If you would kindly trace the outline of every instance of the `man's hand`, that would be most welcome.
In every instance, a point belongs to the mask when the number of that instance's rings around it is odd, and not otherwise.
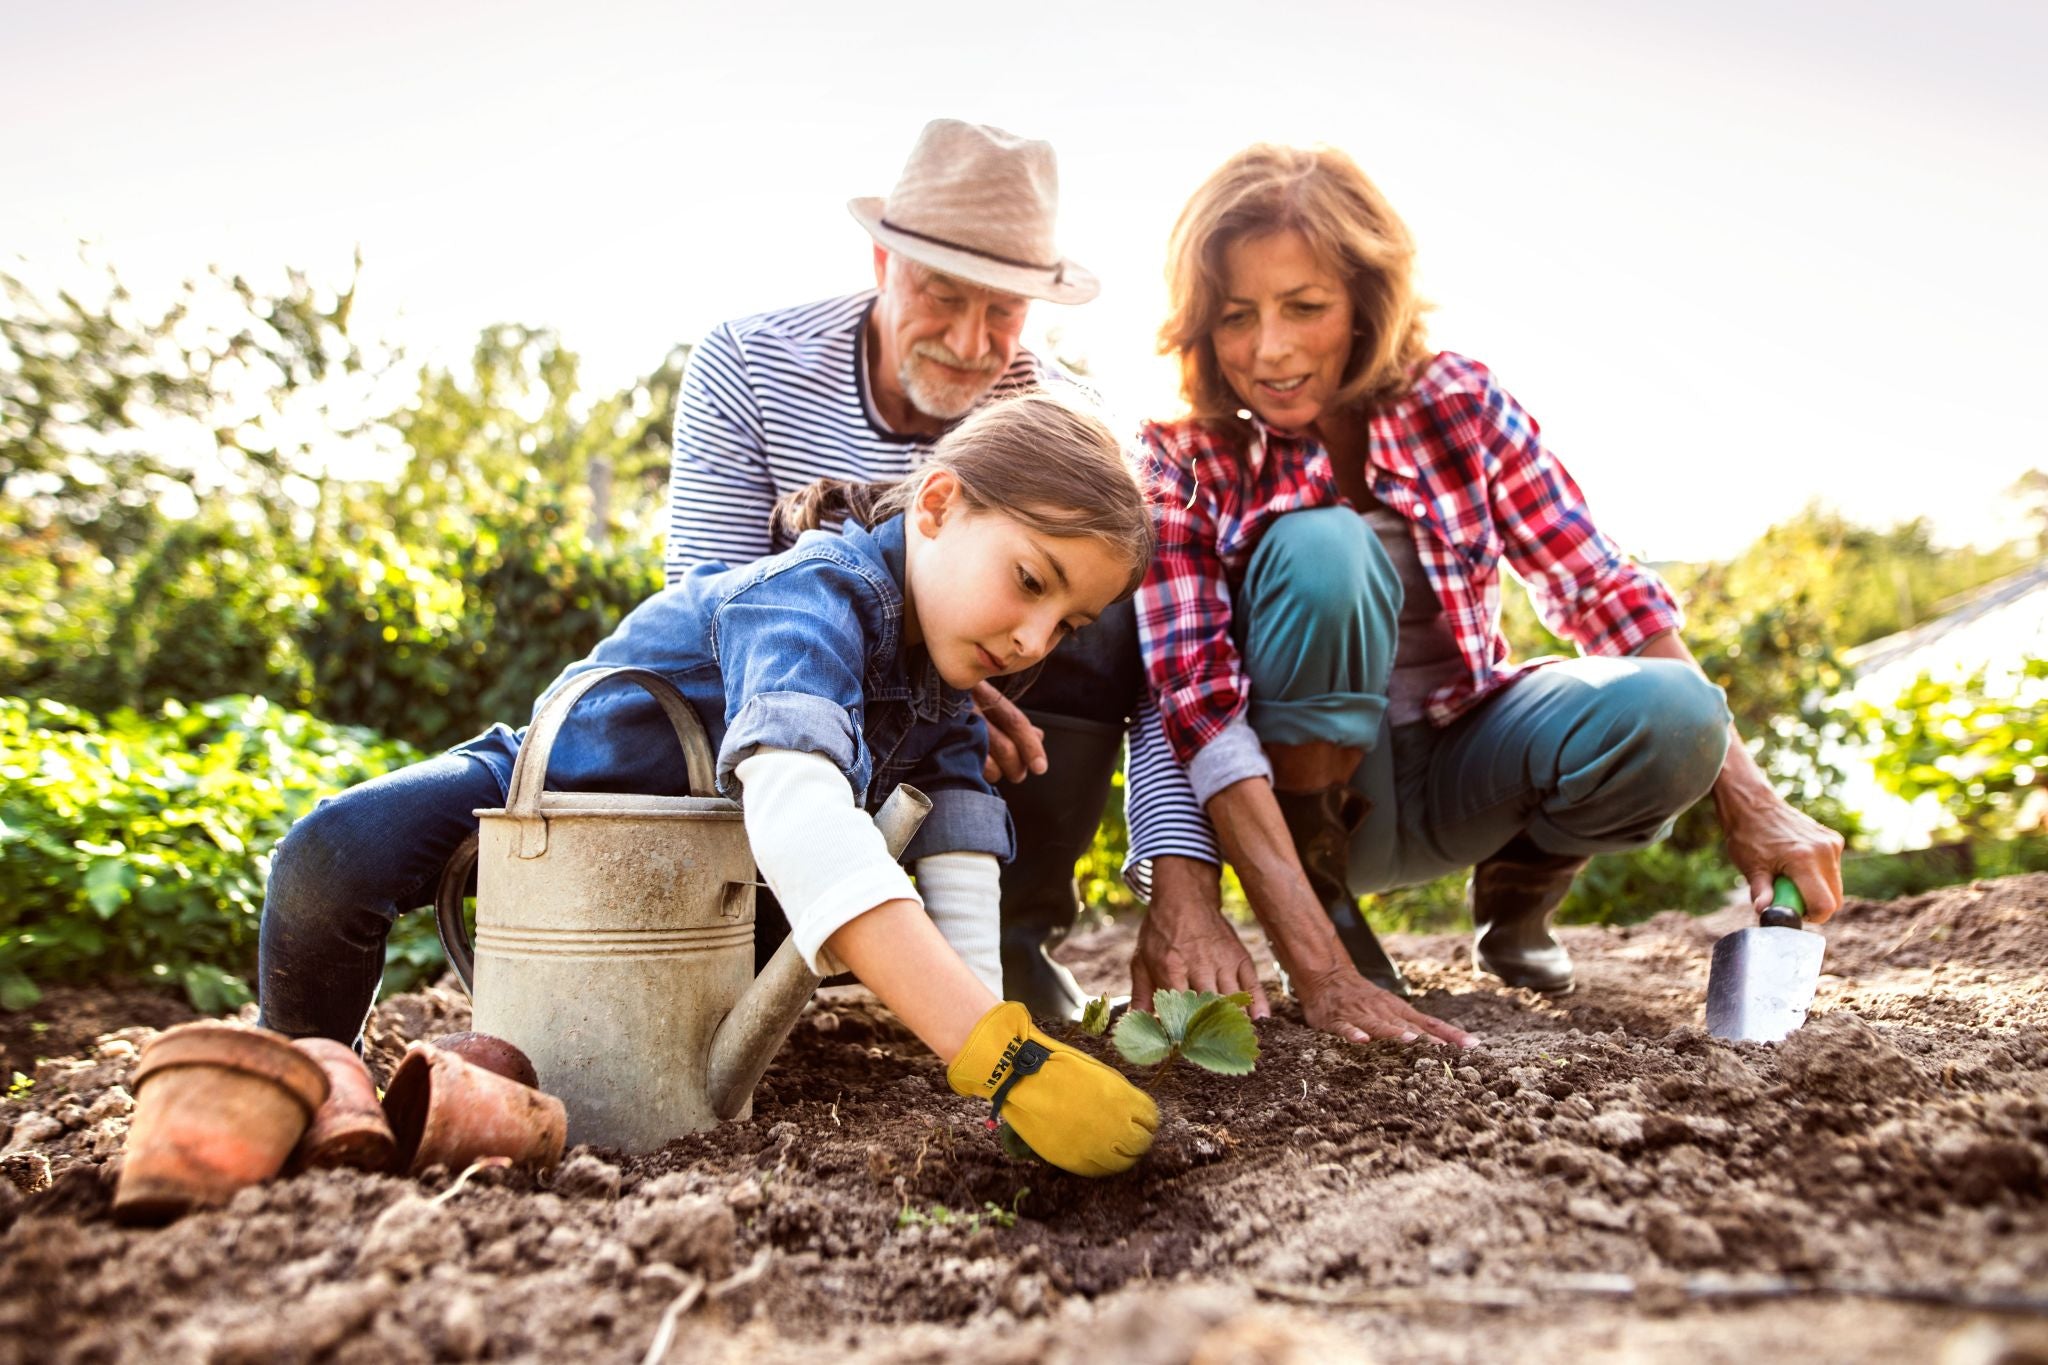
[[[1043,775],[1047,770],[1042,730],[1032,724],[1022,711],[990,683],[984,681],[976,684],[971,693],[976,709],[986,721],[989,751],[984,764],[984,776],[991,784],[1001,780],[1021,782],[1029,775]]]
[[[1781,873],[1793,879],[1807,907],[1807,918],[1817,924],[1826,923],[1842,904],[1840,863],[1845,841],[1842,837],[1767,790],[1749,799],[1725,797],[1717,802],[1729,858],[1748,883],[1754,909],[1760,913],[1771,904],[1774,877]]]
[[[1243,990],[1252,996],[1250,1015],[1254,1020],[1270,1017],[1271,1009],[1251,958],[1237,934],[1221,913],[1218,868],[1195,859],[1163,857],[1154,860],[1152,904],[1140,926],[1132,964],[1132,1009],[1151,1012],[1156,989],[1209,990],[1223,995]]]
[[[1479,1044],[1476,1037],[1414,1008],[1405,1001],[1365,980],[1348,961],[1315,977],[1293,983],[1309,1025],[1352,1042],[1384,1039],[1411,1042],[1425,1039],[1434,1044],[1449,1044],[1469,1048]]]

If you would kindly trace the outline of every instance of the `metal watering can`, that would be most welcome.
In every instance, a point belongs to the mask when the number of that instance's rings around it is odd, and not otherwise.
[[[547,1089],[567,1106],[568,1140],[636,1153],[655,1150],[677,1136],[749,1116],[753,1089],[819,983],[787,939],[756,979],[754,972],[755,867],[739,804],[713,794],[714,755],[692,706],[664,677],[641,668],[616,668],[585,673],[551,697],[532,723],[514,765],[505,809],[479,809],[480,832],[458,849],[443,873],[436,902],[438,929],[448,957],[474,1001],[474,1029],[507,1039],[528,1054]],[[547,758],[572,708],[592,689],[610,680],[630,680],[659,701],[684,752],[690,797],[544,791]],[[924,795],[903,784],[875,817],[892,855],[899,857],[931,806]],[[473,950],[462,919],[464,893],[472,863],[477,869],[477,924]]]

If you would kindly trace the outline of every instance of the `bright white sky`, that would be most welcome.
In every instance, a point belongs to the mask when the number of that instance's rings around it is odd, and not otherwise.
[[[847,197],[886,191],[925,119],[962,116],[1053,141],[1061,155],[1064,250],[1103,277],[1103,297],[1081,309],[1035,308],[1034,329],[1058,326],[1119,408],[1135,415],[1174,409],[1172,371],[1153,354],[1165,236],[1186,194],[1226,155],[1255,138],[1331,142],[1355,155],[1416,230],[1437,345],[1482,358],[1538,417],[1611,533],[1651,559],[1727,555],[1814,496],[1872,523],[1928,513],[1951,538],[1993,538],[2010,528],[2002,489],[2048,455],[2038,408],[2048,367],[2048,127],[2048,6],[2034,0],[1381,3],[1366,1],[997,6],[458,3],[104,3],[14,7],[0,54],[0,251],[46,269],[85,236],[145,291],[215,263],[252,274],[290,263],[339,282],[358,242],[368,260],[359,317],[417,357],[459,358],[487,321],[551,323],[584,355],[592,383],[618,384],[719,319],[864,286],[868,240],[843,209]]]

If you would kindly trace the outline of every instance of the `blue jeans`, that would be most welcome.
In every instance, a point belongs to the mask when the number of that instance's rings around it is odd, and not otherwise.
[[[386,937],[399,914],[431,903],[450,855],[480,824],[472,811],[503,806],[506,789],[488,765],[467,755],[447,753],[389,773],[324,800],[294,825],[274,852],[259,935],[259,1023],[291,1036],[322,1036],[346,1043],[355,1041],[372,1005],[383,968]]]
[[[1660,659],[1589,657],[1563,661],[1526,674],[1441,730],[1425,722],[1394,726],[1387,721],[1387,696],[1403,596],[1401,578],[1372,529],[1352,509],[1335,506],[1280,517],[1255,551],[1237,602],[1240,646],[1253,700],[1248,720],[1263,742],[1291,744],[1320,739],[1366,751],[1350,784],[1374,804],[1351,846],[1352,890],[1361,894],[1424,882],[1485,860],[1522,832],[1549,854],[1580,856],[1642,848],[1661,838],[1674,818],[1711,789],[1725,755],[1730,719],[1723,691],[1684,663]]]

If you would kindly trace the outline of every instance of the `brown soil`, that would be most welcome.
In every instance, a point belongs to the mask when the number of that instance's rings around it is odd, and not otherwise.
[[[753,1118],[635,1160],[579,1151],[548,1181],[484,1171],[440,1203],[451,1182],[323,1172],[245,1191],[232,1205],[152,1232],[115,1228],[105,1215],[135,1052],[156,1018],[38,1063],[28,1093],[0,1106],[0,1360],[642,1360],[674,1306],[668,1360],[1174,1361],[1936,1359],[1974,1362],[2048,1360],[2048,875],[1851,906],[1835,924],[1813,1022],[1777,1048],[1717,1044],[1698,1027],[1709,946],[1741,913],[1567,932],[1583,986],[1561,1002],[1504,991],[1475,980],[1453,935],[1393,940],[1433,1010],[1485,1036],[1477,1052],[1334,1043],[1282,1007],[1253,1076],[1229,1080],[1181,1067],[1148,1079],[1166,1116],[1155,1151],[1133,1176],[1094,1183],[1001,1156],[976,1105],[951,1095],[936,1063],[859,990],[829,992],[814,1008],[758,1092]],[[466,1025],[460,994],[435,989],[379,1008],[372,1058],[387,1067],[406,1040]],[[1127,990],[1128,928],[1078,938],[1063,954],[1094,988]]]

